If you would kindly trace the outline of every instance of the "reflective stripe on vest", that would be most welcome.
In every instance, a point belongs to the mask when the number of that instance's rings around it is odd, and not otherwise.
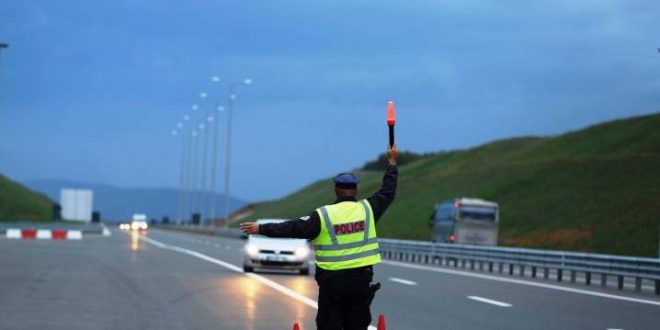
[[[366,199],[358,202],[343,202],[322,207],[317,210],[321,218],[321,230],[317,238],[313,239],[317,266],[324,269],[337,270],[366,266],[379,263],[381,259],[376,234],[372,210]],[[338,229],[339,233],[335,232],[335,226],[342,228],[341,226],[351,226],[348,232]],[[356,226],[364,232],[351,232],[356,230]],[[364,221],[364,227],[360,228],[362,224]]]
[[[371,250],[349,255],[329,256],[317,256],[317,261],[322,262],[335,262],[346,261],[360,258],[368,256],[378,255],[380,253],[378,247],[377,249]]]
[[[369,238],[365,241],[362,241],[350,243],[346,243],[341,245],[314,245],[314,249],[328,251],[333,251],[345,249],[349,248],[353,248],[374,243],[377,243],[377,238]]]

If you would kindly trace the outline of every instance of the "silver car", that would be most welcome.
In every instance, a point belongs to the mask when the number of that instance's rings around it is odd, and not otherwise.
[[[306,239],[274,238],[259,235],[250,235],[245,245],[244,252],[245,250],[244,264],[243,268],[245,272],[254,272],[255,268],[264,269],[296,270],[305,275],[309,274],[310,265],[310,260],[312,260],[312,252]],[[277,223],[285,221],[280,219],[261,219],[256,222],[261,225],[267,223]]]

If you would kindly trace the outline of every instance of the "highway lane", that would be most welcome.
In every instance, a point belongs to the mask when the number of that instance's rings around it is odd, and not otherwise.
[[[139,239],[137,235],[116,232],[110,237],[88,237],[80,241],[0,240],[0,329],[290,329],[295,319],[307,328],[313,328],[315,311],[299,302],[284,298],[281,294],[243,275],[185,255],[153,246]]]
[[[313,329],[316,310],[259,280],[193,255],[158,246],[165,244],[227,262],[232,268],[241,267],[243,240],[150,230],[145,240],[139,236],[117,231],[109,238],[95,237],[77,241],[25,241],[0,239],[0,328],[21,329],[53,328],[58,329],[217,329],[290,329],[293,321],[299,321],[304,329]],[[440,273],[423,269],[414,269],[387,262],[376,267],[376,279],[383,284],[372,307],[374,318],[380,313],[386,314],[389,329],[656,329],[660,321],[660,305],[619,300],[458,274]],[[317,297],[317,287],[313,277],[278,273],[258,273],[265,278],[314,301]],[[646,295],[627,295],[652,302],[659,299]],[[615,291],[594,289],[589,291],[622,294]],[[567,288],[587,289],[583,286],[562,285]],[[446,268],[442,271],[456,272]]]
[[[376,279],[383,284],[383,288],[378,294],[372,309],[375,318],[379,313],[385,314],[392,329],[406,329],[410,328],[425,329],[443,328],[450,329],[482,329],[486,328],[505,329],[566,329],[573,328],[606,329],[610,328],[625,329],[655,329],[660,322],[660,303],[656,297],[587,287],[580,285],[562,284],[561,288],[575,288],[577,292],[561,291],[545,287],[538,287],[474,277],[401,267],[389,262],[376,266]],[[149,236],[163,242],[195,250],[241,267],[243,241],[224,238],[199,236],[168,232],[152,231]],[[266,277],[316,300],[316,285],[312,276],[306,277],[277,274],[261,274]],[[653,304],[626,301],[585,294],[580,291],[600,293],[634,298],[657,303]],[[512,306],[506,308],[482,301],[493,300]],[[557,283],[538,281],[534,282],[522,280],[522,282],[548,284],[555,287]],[[514,278],[493,276],[507,280],[520,281]],[[482,300],[473,300],[469,296],[483,298]],[[391,278],[415,283],[402,283]]]

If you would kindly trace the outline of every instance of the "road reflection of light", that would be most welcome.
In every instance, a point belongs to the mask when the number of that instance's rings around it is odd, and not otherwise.
[[[249,278],[242,276],[236,278],[236,281],[238,281],[238,288],[246,297],[245,301],[245,305],[244,309],[246,313],[246,329],[251,330],[255,330],[256,314],[256,300],[262,287],[258,282]]]
[[[136,251],[138,250],[140,246],[139,245],[140,240],[139,239],[140,234],[136,231],[132,231],[131,234],[131,245],[130,247],[131,251]]]
[[[316,286],[314,281],[310,281],[310,278],[307,276],[297,276],[291,279],[286,285],[288,287],[300,294],[307,297],[314,297],[316,294]],[[306,315],[311,310],[305,304],[297,303],[293,305],[295,309],[295,319],[303,329],[308,328],[312,328],[312,326],[307,327],[304,323]]]
[[[317,288],[315,280],[310,280],[310,277],[306,276],[296,276],[287,281],[286,286],[297,292],[304,296],[311,297],[315,296]]]

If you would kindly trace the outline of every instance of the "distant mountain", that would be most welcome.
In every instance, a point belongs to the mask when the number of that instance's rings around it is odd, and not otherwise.
[[[45,195],[29,190],[24,186],[5,177],[0,174],[0,221],[21,221],[25,220],[34,221],[45,221],[51,219],[53,203]]]
[[[59,203],[61,189],[68,188],[90,189],[94,191],[93,202],[93,209],[100,212],[103,221],[116,222],[128,219],[135,213],[144,213],[151,219],[161,219],[166,216],[173,220],[178,216],[179,190],[172,188],[122,188],[104,184],[89,183],[52,179],[41,179],[24,182],[27,186],[34,190],[44,193],[54,201]],[[224,215],[224,195],[218,194],[215,199],[216,203],[216,213],[218,217]],[[230,201],[230,210],[235,210],[246,205],[246,201],[232,197]],[[207,201],[211,200],[212,193],[200,194],[203,200]]]

